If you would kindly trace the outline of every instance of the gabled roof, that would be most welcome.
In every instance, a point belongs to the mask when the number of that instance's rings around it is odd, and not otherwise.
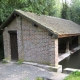
[[[1,30],[1,28],[5,28],[6,26],[10,24],[10,21],[11,23],[13,19],[17,17],[15,16],[20,16],[26,19],[31,21],[32,22],[36,23],[37,25],[41,25],[41,26],[49,31],[54,34],[58,36],[59,37],[64,37],[73,36],[80,35],[80,25],[77,24],[72,21],[59,18],[49,16],[43,15],[38,15],[30,12],[26,12],[19,10],[14,10],[14,11],[5,23],[4,22],[0,28]]]

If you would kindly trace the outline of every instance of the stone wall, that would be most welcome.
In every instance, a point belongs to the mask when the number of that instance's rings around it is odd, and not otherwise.
[[[8,31],[12,31],[16,30],[17,31],[17,35],[18,49],[18,55],[23,53],[20,51],[22,50],[21,45],[21,41],[22,43],[21,38],[21,31],[20,22],[20,18],[17,18],[13,20],[12,23],[8,24],[10,25],[4,29],[3,35],[4,49],[4,57],[9,60],[11,60],[11,51],[10,40],[10,36],[8,32]],[[20,46],[20,47],[19,48],[19,46]]]
[[[5,58],[9,59],[10,61],[11,59],[11,52],[10,48],[11,50],[10,45],[10,37],[8,31],[11,30],[17,30],[17,36],[18,48],[18,52],[19,60],[23,60],[28,61],[41,63],[46,64],[56,65],[56,64],[58,61],[58,41],[54,39],[50,36],[49,37],[49,32],[46,30],[38,26],[39,27],[34,26],[34,24],[33,23],[20,18],[21,17],[17,18],[9,25],[9,26],[5,28],[3,35],[4,39],[4,48]]]

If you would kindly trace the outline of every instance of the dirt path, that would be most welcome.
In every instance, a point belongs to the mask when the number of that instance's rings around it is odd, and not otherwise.
[[[0,80],[35,80],[36,77],[45,77],[49,78],[53,80],[63,80],[63,78],[67,75],[64,74],[52,72],[50,72],[44,69],[36,67],[31,65],[21,64],[21,65],[10,63],[5,64],[1,63],[0,64]]]

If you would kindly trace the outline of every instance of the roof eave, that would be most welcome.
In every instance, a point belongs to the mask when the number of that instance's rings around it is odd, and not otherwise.
[[[80,33],[75,33],[77,34],[64,34],[58,35],[58,38],[68,37],[75,36],[79,36],[80,34]]]

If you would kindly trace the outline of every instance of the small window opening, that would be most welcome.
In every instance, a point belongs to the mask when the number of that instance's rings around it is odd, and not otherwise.
[[[48,33],[50,34],[48,35],[52,37],[54,35],[52,33]]]
[[[39,26],[37,24],[33,24],[33,26],[37,28]]]

